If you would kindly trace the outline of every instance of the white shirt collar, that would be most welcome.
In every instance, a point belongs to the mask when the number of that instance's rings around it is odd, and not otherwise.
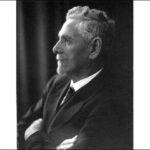
[[[92,75],[83,79],[79,80],[78,82],[74,83],[73,80],[71,80],[70,87],[73,87],[75,91],[75,92],[81,88],[82,87],[89,83],[92,79],[93,79],[100,73],[102,69],[101,69]]]

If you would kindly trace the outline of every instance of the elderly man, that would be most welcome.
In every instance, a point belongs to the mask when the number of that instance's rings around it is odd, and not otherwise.
[[[57,73],[48,83],[43,93],[42,97],[37,104],[33,105],[20,121],[18,125],[18,134],[19,148],[36,149],[112,149],[132,149],[132,124],[130,118],[130,112],[128,112],[127,107],[123,102],[125,98],[118,95],[113,86],[106,68],[105,55],[108,51],[108,46],[110,43],[112,36],[112,26],[114,25],[114,21],[110,20],[104,11],[93,9],[91,9],[87,6],[82,7],[78,6],[69,10],[66,16],[66,21],[63,25],[58,35],[59,36],[59,40],[53,48],[54,55],[56,53],[57,67]]]

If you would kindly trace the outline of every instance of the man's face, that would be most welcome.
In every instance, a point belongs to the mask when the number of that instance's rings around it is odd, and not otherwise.
[[[89,57],[87,56],[89,55],[88,48],[88,43],[83,38],[76,27],[75,26],[78,22],[77,20],[73,20],[69,19],[71,20],[67,20],[62,27],[59,33],[59,40],[53,48],[53,52],[56,54],[57,64],[57,73],[60,74],[64,75],[64,74],[69,76],[72,77],[77,76],[75,77],[81,76],[85,73],[87,68],[88,68]]]

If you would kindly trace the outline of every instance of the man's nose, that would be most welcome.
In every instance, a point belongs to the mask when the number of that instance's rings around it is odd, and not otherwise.
[[[62,48],[60,46],[59,40],[54,46],[53,49],[52,49],[54,54],[61,53],[62,53]]]

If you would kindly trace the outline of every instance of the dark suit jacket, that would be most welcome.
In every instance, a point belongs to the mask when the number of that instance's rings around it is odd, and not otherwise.
[[[30,109],[27,113],[18,124],[18,139],[20,148],[24,148],[24,146],[29,149],[39,149],[43,148],[47,149],[55,149],[60,143],[66,139],[71,138],[78,134],[77,140],[72,148],[73,149],[132,149],[132,106],[130,106],[132,99],[133,98],[126,93],[120,93],[106,77],[105,79],[105,74],[106,73],[102,72],[95,78],[89,83],[77,91],[73,97],[69,100],[58,110],[57,109],[58,104],[68,86],[70,81],[65,77],[57,75],[52,78],[49,82],[44,92],[42,97],[38,103],[30,108]],[[29,126],[32,122],[41,117],[43,118],[43,123],[41,131],[39,131],[30,136],[26,142],[24,141],[23,137],[25,129]]]

